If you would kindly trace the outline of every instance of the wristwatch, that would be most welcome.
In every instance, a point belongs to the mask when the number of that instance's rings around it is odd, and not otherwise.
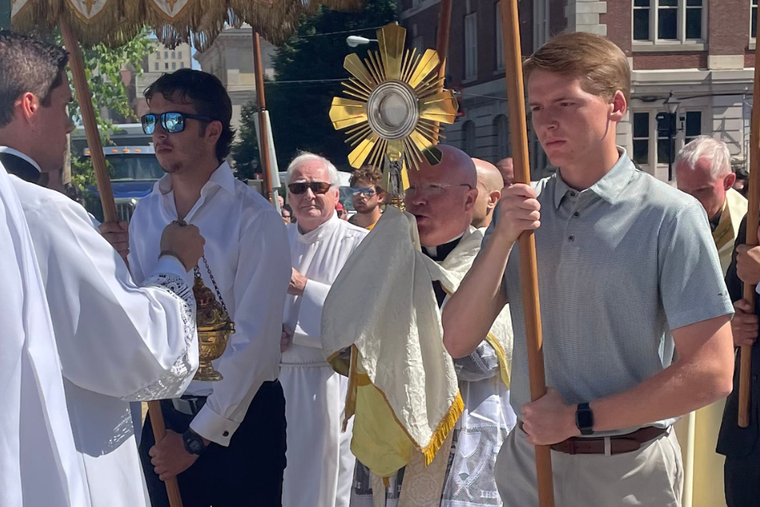
[[[594,419],[593,412],[590,407],[589,403],[580,403],[577,407],[575,418],[576,425],[582,435],[592,435],[593,433]]]
[[[199,455],[203,453],[207,448],[201,436],[194,432],[190,428],[182,434],[182,438],[184,443],[185,450],[190,454]]]

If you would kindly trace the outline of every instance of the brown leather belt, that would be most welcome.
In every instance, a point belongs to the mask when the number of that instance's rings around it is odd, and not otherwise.
[[[572,455],[579,454],[607,454],[607,452],[613,455],[631,452],[638,450],[642,445],[651,441],[667,433],[667,429],[648,426],[628,434],[606,437],[573,437],[558,443],[551,446],[551,449],[557,451]],[[605,448],[607,439],[609,439],[609,446],[608,451]]]

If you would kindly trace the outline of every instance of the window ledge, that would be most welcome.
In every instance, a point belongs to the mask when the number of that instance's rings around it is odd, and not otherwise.
[[[493,75],[496,76],[504,75],[505,73],[505,69],[503,68],[499,69],[498,69],[493,72]]]
[[[478,80],[478,76],[476,76],[472,77],[466,78],[462,80],[462,84],[468,84],[476,82]]]
[[[707,50],[708,46],[707,43],[701,42],[697,42],[693,43],[689,42],[685,43],[675,42],[658,42],[654,43],[650,42],[640,42],[634,41],[632,45],[632,53],[653,52],[699,52]]]
[[[754,51],[756,48],[756,41],[755,39],[751,39],[748,45],[748,49],[752,51]]]

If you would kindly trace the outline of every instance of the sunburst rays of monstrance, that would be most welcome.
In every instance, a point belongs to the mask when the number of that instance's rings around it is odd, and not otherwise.
[[[458,105],[452,91],[442,89],[443,84],[436,71],[441,63],[437,52],[429,49],[420,55],[416,49],[405,51],[406,28],[391,23],[377,31],[379,51],[369,51],[363,63],[357,54],[350,54],[345,58],[344,68],[353,76],[343,83],[345,97],[334,97],[330,111],[330,118],[336,130],[345,130],[347,141],[353,148],[348,158],[351,167],[358,168],[365,164],[383,170],[386,189],[393,194],[398,194],[408,187],[407,166],[417,169],[424,158],[431,164],[438,164],[442,154],[435,146],[438,142],[440,123],[450,124],[455,121]]]

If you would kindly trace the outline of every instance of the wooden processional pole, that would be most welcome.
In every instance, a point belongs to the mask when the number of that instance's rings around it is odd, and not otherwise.
[[[529,184],[530,180],[526,117],[518,11],[518,0],[500,0],[500,9],[502,24],[504,63],[506,77],[510,134],[515,175],[515,182]],[[525,232],[519,237],[520,270],[522,282],[522,298],[524,306],[531,398],[534,402],[546,394],[545,376],[542,343],[542,329],[540,313],[535,238],[533,232]],[[535,450],[539,503],[540,507],[554,507],[554,495],[550,446],[536,446]]]
[[[264,84],[264,76],[261,52],[260,36],[258,32],[253,31],[253,55],[256,92],[259,129],[259,154],[262,164],[264,191],[264,197],[272,201],[272,192],[271,163],[269,149],[269,138],[268,125],[266,113],[266,106]]]
[[[760,43],[755,47],[755,61],[753,103],[751,118],[751,132],[749,153],[750,163],[747,222],[746,227],[746,246],[758,246],[757,230],[760,219]],[[740,427],[745,428],[750,424],[751,389],[752,345],[744,345],[740,350],[739,391],[739,406],[738,423]],[[755,285],[744,284],[743,297],[750,305],[754,312],[755,304]],[[760,21],[760,8],[756,16]]]
[[[70,56],[69,63],[71,70],[76,97],[79,104],[87,140],[91,155],[105,220],[107,222],[118,221],[118,217],[105,158],[99,133],[90,91],[86,76],[83,58],[77,41],[63,16],[60,21],[60,27],[66,49]],[[150,401],[148,404],[155,441],[160,442],[165,436],[165,425],[159,401]],[[165,481],[170,507],[182,507],[182,502],[177,482],[176,477]]]

